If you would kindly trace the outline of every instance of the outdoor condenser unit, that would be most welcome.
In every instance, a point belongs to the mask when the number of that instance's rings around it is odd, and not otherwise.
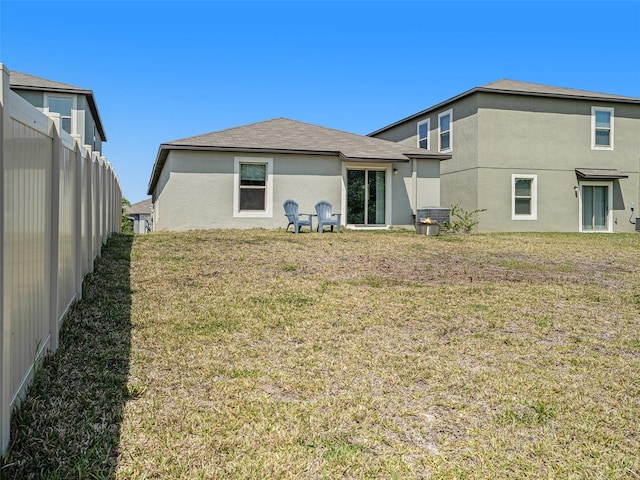
[[[441,225],[446,222],[450,221],[450,209],[442,207],[425,207],[417,209],[416,223],[422,222],[420,221],[428,218],[432,221],[436,222]]]

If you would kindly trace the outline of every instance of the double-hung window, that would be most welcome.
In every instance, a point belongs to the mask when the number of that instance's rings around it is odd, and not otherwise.
[[[446,152],[452,150],[452,110],[448,110],[443,112],[438,115],[439,147],[439,152]]]
[[[48,111],[52,113],[57,113],[60,115],[61,123],[61,128],[69,134],[74,133],[72,130],[72,121],[73,97],[64,97],[48,96]]]
[[[417,148],[429,149],[429,139],[430,121],[431,120],[428,119],[418,122],[417,127]]]
[[[235,157],[234,176],[234,216],[239,217],[272,217],[273,166],[273,161],[271,158],[249,157]]]
[[[512,220],[537,220],[537,175],[519,174],[512,174]]]
[[[614,109],[607,107],[591,107],[591,128],[592,150],[614,150]]]

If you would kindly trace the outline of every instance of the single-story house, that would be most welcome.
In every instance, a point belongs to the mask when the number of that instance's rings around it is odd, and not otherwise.
[[[132,223],[132,229],[134,234],[143,234],[151,231],[152,215],[152,205],[151,198],[147,199],[125,208],[127,216]]]
[[[153,229],[174,231],[219,228],[285,228],[287,223],[282,206],[286,199],[298,201],[301,213],[314,213],[314,205],[321,200],[331,202],[334,212],[342,214],[342,223],[351,228],[377,228],[393,226],[413,227],[415,214],[423,206],[440,206],[440,163],[451,157],[447,154],[282,118],[265,121],[160,144],[148,187],[153,203]]]

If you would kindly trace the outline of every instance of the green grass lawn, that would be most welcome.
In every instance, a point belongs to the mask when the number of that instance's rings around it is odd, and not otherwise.
[[[640,479],[640,235],[516,234],[423,236],[404,231],[301,234],[256,230],[161,233],[139,236],[114,235],[85,285],[83,300],[72,311],[63,329],[61,348],[45,362],[28,397],[12,422],[12,449],[2,471],[6,478],[224,479],[381,478],[488,479],[513,478]]]

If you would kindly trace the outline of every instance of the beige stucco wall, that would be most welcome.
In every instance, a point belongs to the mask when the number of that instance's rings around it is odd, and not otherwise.
[[[477,108],[477,96],[473,95],[457,102],[454,107],[448,105],[419,116],[411,120],[395,126],[388,130],[377,135],[375,137],[414,147],[417,147],[417,124],[429,118],[430,124],[429,139],[430,151],[437,152],[438,148],[438,114],[453,109],[452,151],[447,153],[452,154],[452,158],[439,163],[438,167],[440,172],[439,191],[437,197],[429,195],[435,185],[421,182],[420,195],[427,195],[427,198],[421,197],[418,201],[418,207],[429,206],[439,206],[448,207],[454,204],[464,204],[466,209],[477,209],[477,192],[474,172],[468,171],[474,169],[477,162],[477,119],[475,115]]]
[[[375,136],[374,137],[413,147],[417,147],[417,122],[427,119],[428,115],[419,117],[417,120],[412,120],[398,125]]]
[[[418,160],[416,163],[417,177],[416,208],[419,209],[425,207],[437,207],[441,206],[440,170],[442,161],[437,160]]]
[[[579,183],[575,173],[575,168],[617,169],[630,177],[613,181],[614,200],[613,205],[613,231],[633,231],[636,227],[627,220],[631,215],[630,204],[638,202],[638,170],[640,151],[640,107],[591,101],[485,94],[480,94],[478,118],[478,208],[487,208],[479,227],[479,231],[579,231],[579,200],[574,189]],[[538,186],[537,197],[537,220],[511,220],[511,177],[512,173],[537,175]],[[614,150],[591,150],[591,110],[592,106],[614,107]]]
[[[301,155],[269,155],[273,160],[273,195],[271,216],[258,218],[234,217],[233,206],[234,184],[234,160],[236,156],[266,158],[264,154],[260,155],[174,150],[169,153],[154,195],[154,206],[157,212],[155,229],[176,231],[196,229],[227,228],[271,228],[286,227],[286,220],[282,206],[285,200],[291,198],[299,203],[301,212],[313,213],[316,201],[326,200],[333,204],[335,209],[340,209],[341,187],[341,165],[338,157],[314,157],[312,161]]]
[[[170,230],[175,231],[197,229],[226,228],[284,228],[287,224],[282,205],[286,199],[298,201],[302,213],[315,213],[314,205],[321,200],[328,200],[336,213],[342,213],[342,222],[346,223],[346,194],[345,173],[347,168],[367,168],[385,169],[390,190],[387,197],[389,214],[388,225],[412,225],[415,206],[438,205],[440,192],[439,183],[440,160],[421,160],[403,163],[344,163],[336,156],[285,154],[272,155],[200,151],[171,150],[168,155],[153,195],[155,230]],[[233,210],[235,156],[244,157],[273,158],[273,196],[271,216],[258,218],[235,217]],[[393,168],[399,171],[393,175]]]

